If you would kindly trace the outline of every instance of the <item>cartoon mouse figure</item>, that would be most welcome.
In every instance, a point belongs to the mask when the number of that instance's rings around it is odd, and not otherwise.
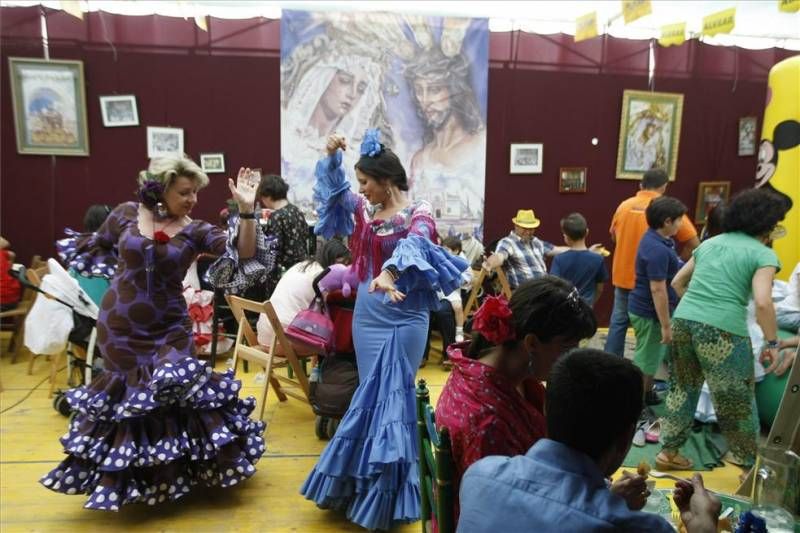
[[[774,128],[772,141],[765,139],[761,141],[758,154],[758,164],[756,174],[756,188],[762,187],[771,179],[775,172],[777,167],[779,151],[793,148],[800,145],[800,122],[793,120],[786,120],[781,122]]]

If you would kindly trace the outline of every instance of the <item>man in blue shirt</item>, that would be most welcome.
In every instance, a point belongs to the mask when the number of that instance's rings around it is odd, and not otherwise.
[[[660,402],[652,388],[654,376],[667,352],[672,339],[670,317],[677,303],[677,295],[671,285],[672,280],[679,269],[680,263],[672,237],[678,232],[687,209],[683,203],[673,197],[661,196],[650,203],[645,213],[649,228],[639,243],[635,264],[636,279],[634,288],[629,295],[628,308],[629,317],[635,333],[636,341],[634,362],[644,375],[645,402],[651,406]],[[633,444],[645,445],[640,435]]]
[[[565,242],[569,250],[557,256],[553,260],[550,273],[571,282],[578,290],[582,299],[591,307],[601,296],[604,282],[608,280],[608,273],[602,255],[589,250],[586,244],[586,238],[588,234],[588,228],[586,220],[580,213],[572,213],[561,220],[561,227]]]
[[[565,532],[603,532],[618,531],[671,533],[675,530],[663,517],[640,511],[648,494],[642,476],[625,475],[628,490],[613,493],[609,490],[606,478],[618,469],[627,454],[643,403],[642,375],[640,371],[628,361],[598,350],[578,348],[561,358],[552,368],[546,393],[546,409],[548,438],[539,440],[525,455],[510,457],[491,456],[474,463],[462,478],[460,494],[461,510],[457,530],[464,533]],[[716,533],[717,518],[721,507],[718,498],[706,491],[698,473],[691,481],[677,482],[674,497],[688,533]]]

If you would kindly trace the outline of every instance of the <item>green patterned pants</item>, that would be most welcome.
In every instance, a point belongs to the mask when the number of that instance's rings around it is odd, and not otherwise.
[[[681,319],[673,319],[673,340],[667,363],[670,371],[669,390],[666,401],[667,414],[662,426],[662,443],[667,450],[678,450],[685,442],[689,436],[703,382],[707,381],[720,428],[732,452],[747,465],[752,465],[755,458],[759,428],[754,393],[754,376],[753,353],[749,337],[738,336],[703,323]]]

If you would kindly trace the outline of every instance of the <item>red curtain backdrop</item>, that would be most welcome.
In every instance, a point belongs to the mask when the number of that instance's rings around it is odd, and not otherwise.
[[[211,174],[211,185],[202,192],[194,216],[214,222],[228,195],[225,178],[241,166],[255,166],[274,172],[280,169],[280,83],[279,22],[265,19],[237,20],[209,19],[209,33],[199,30],[191,20],[154,16],[131,17],[89,12],[83,22],[60,11],[47,11],[51,59],[78,59],[84,61],[91,156],[85,158],[17,155],[8,72],[8,56],[43,57],[38,8],[0,8],[1,85],[0,172],[0,229],[24,263],[34,254],[53,256],[54,243],[66,226],[80,228],[84,210],[92,203],[116,204],[133,198],[137,173],[146,166],[146,125],[184,128],[186,152],[196,160],[201,152],[225,152],[227,175]],[[560,244],[559,219],[574,210],[585,214],[591,228],[590,241],[611,244],[606,230],[617,203],[636,192],[638,183],[614,179],[623,89],[647,90],[648,42],[603,37],[575,44],[568,35],[538,35],[515,33],[491,33],[490,53],[485,234],[487,244],[509,232],[515,210],[532,207],[543,221],[539,236]],[[654,90],[685,94],[676,182],[667,191],[694,209],[699,181],[730,180],[733,192],[751,185],[756,157],[737,157],[738,119],[747,116],[763,116],[768,68],[794,52],[778,49],[756,51],[708,46],[691,40],[680,47],[656,48]],[[98,95],[135,94],[141,126],[126,128],[103,128]],[[509,175],[509,144],[528,141],[544,143],[544,169],[540,175]],[[568,166],[588,166],[587,194],[559,194],[557,169]],[[606,324],[611,300],[608,290],[597,308],[600,321]]]

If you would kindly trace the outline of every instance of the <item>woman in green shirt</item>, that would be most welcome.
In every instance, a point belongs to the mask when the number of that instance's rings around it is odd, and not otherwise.
[[[731,451],[731,461],[748,467],[754,463],[759,428],[754,396],[754,373],[751,344],[746,323],[746,308],[751,295],[755,301],[757,321],[767,341],[760,354],[768,374],[779,364],[776,320],[771,293],[774,276],[780,267],[776,253],[768,246],[772,232],[791,207],[793,201],[784,195],[767,189],[752,189],[740,193],[725,211],[723,217],[723,233],[704,242],[693,252],[693,256],[675,276],[672,285],[681,298],[673,316],[667,415],[662,425],[663,448],[656,458],[658,469],[692,469],[692,462],[677,452],[689,436],[700,391],[704,381],[708,383],[720,427]]]

